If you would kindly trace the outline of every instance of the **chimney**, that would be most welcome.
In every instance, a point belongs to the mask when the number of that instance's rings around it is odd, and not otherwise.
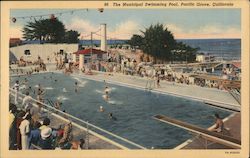
[[[103,51],[107,51],[107,39],[106,28],[106,24],[101,24],[101,50]]]

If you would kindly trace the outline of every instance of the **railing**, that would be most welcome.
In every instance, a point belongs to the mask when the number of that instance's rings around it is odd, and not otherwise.
[[[87,127],[87,131],[89,130],[90,133],[94,133],[92,131],[96,132],[96,133],[101,135],[105,137],[103,138],[107,137],[106,139],[107,141],[107,139],[112,140],[108,142],[113,142],[113,139],[118,140],[113,143],[117,146],[121,146],[120,147],[123,145],[126,146],[130,146],[127,148],[138,149],[146,149],[146,148],[129,140],[119,136],[115,134],[103,129],[88,122],[82,120],[78,118],[67,113],[61,111],[44,103],[39,101],[32,98],[33,104],[31,105],[36,106],[38,106],[38,104],[42,105],[44,110],[45,109],[48,110],[50,112],[55,113],[60,116],[77,124],[77,125],[82,124],[86,127]],[[16,90],[10,89],[10,94],[15,97]],[[19,98],[17,99],[22,99],[25,95],[19,92],[18,91]],[[92,128],[90,131],[89,128]]]
[[[237,89],[233,89],[229,91],[229,92],[240,105],[241,103],[241,95],[239,90]]]

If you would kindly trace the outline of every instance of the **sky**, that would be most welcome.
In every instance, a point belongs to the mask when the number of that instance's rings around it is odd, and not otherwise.
[[[97,9],[83,9],[79,10],[69,9],[16,9],[10,11],[10,17],[14,17],[18,20],[14,23],[10,20],[10,38],[21,38],[22,34],[21,29],[30,21],[35,21],[31,16],[40,15],[46,15],[55,14],[58,19],[63,22],[67,30],[76,30],[81,34],[80,39],[90,39],[89,34],[99,29],[101,23],[106,23],[107,27],[107,37],[113,39],[130,39],[133,34],[140,34],[141,29],[143,31],[151,25],[154,25],[158,23],[162,24],[171,31],[176,39],[204,39],[241,38],[241,9],[118,9],[104,9],[104,12],[100,13]],[[92,37],[97,40],[100,38],[97,34]],[[55,13],[66,12],[70,12],[60,15]],[[76,11],[71,14],[70,10]],[[50,17],[48,16],[44,16],[43,19]],[[24,16],[29,18],[19,18]],[[38,17],[36,19],[38,20],[42,17]]]

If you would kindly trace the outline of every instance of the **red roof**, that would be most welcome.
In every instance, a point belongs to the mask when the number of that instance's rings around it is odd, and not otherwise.
[[[10,43],[21,43],[22,42],[20,38],[10,38]]]
[[[91,54],[91,49],[85,49],[81,50],[77,50],[79,51],[72,53],[74,54],[78,54],[76,55],[82,54],[86,55],[87,54]],[[106,52],[101,50],[93,49],[92,48],[92,53],[95,54],[104,54],[108,52]]]
[[[231,64],[238,68],[241,68],[241,62],[234,62]]]

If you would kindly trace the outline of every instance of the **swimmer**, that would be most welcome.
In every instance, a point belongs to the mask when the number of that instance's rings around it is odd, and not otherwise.
[[[117,120],[117,118],[112,115],[114,114],[110,113],[109,114],[109,118],[113,120]]]
[[[57,82],[57,79],[53,80],[56,82]]]
[[[106,85],[104,92],[107,96],[109,92],[109,89]]]
[[[24,86],[24,89],[27,89],[28,83],[28,81],[26,77],[23,82]]]
[[[78,84],[79,83],[75,82],[75,90],[76,94],[78,90]]]
[[[62,104],[61,102],[57,100],[54,105],[54,106],[56,109],[60,109],[60,108]]]
[[[66,88],[63,88],[63,92],[67,92]]]
[[[105,87],[108,87],[107,82],[104,80]]]
[[[100,112],[104,112],[104,110],[103,106],[100,106],[99,109]]]

